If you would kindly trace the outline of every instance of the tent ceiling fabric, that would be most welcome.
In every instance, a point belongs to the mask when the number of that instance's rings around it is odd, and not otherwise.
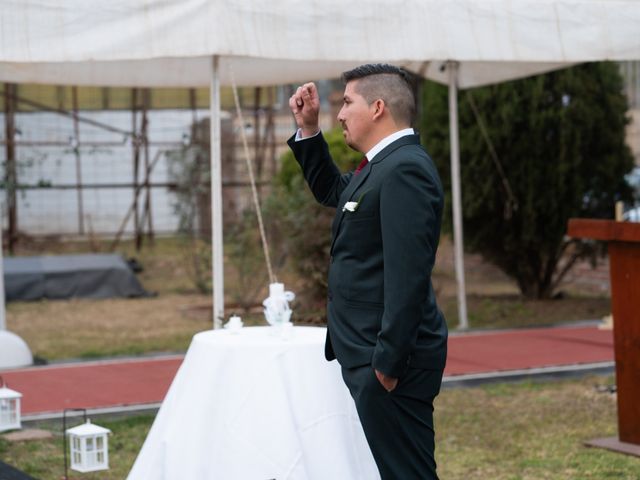
[[[220,55],[221,83],[230,84],[232,71],[238,85],[267,85],[338,76],[340,72],[363,62],[382,61],[403,65],[444,84],[447,78],[440,66],[447,60],[460,61],[459,86],[465,88],[535,74],[579,62],[601,60],[632,60],[640,58],[640,2],[633,0],[538,0],[534,1],[480,0],[437,1],[431,0],[272,0],[147,0],[141,1],[121,0],[0,0],[0,81],[113,86],[208,86],[211,74],[211,56]]]

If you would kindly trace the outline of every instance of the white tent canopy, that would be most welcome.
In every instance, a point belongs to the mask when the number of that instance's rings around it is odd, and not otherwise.
[[[533,1],[483,0],[436,1],[430,0],[284,0],[111,0],[0,0],[0,81],[109,86],[201,86],[211,83],[211,56],[220,55],[220,82],[228,85],[231,64],[239,85],[269,85],[332,77],[357,64],[372,61],[384,61],[404,65],[432,79],[447,84],[447,73],[440,68],[447,59],[461,62],[457,86],[464,88],[530,75],[572,63],[599,60],[623,60],[640,58],[640,8],[635,0],[537,0]]]
[[[222,233],[219,173],[219,87],[235,78],[238,85],[269,85],[335,77],[341,72],[361,63],[382,61],[402,65],[422,75],[450,86],[451,119],[456,119],[456,90],[518,78],[586,61],[640,59],[640,2],[633,0],[459,0],[453,1],[417,0],[185,0],[0,0],[0,82],[114,86],[188,86],[211,85],[212,171],[214,274],[214,321],[222,319]],[[452,172],[454,223],[459,300],[464,304],[461,219],[456,126],[452,120]],[[466,325],[466,308],[460,308],[461,324]]]

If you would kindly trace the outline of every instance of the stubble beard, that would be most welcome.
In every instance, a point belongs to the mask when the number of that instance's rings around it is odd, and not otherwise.
[[[344,123],[342,123],[342,127],[343,131],[342,133],[346,144],[349,147],[353,150],[359,152],[359,150],[352,142],[349,137],[349,133],[348,129]]]

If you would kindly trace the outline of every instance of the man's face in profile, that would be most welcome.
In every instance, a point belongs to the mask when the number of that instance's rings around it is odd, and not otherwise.
[[[341,109],[338,114],[337,119],[342,125],[345,141],[352,149],[362,152],[366,152],[367,138],[369,134],[373,115],[372,108],[367,102],[363,96],[356,92],[358,80],[352,80],[346,84],[343,96],[343,104]]]

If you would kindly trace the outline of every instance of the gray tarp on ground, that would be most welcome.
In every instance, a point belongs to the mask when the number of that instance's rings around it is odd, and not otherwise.
[[[83,255],[42,256],[34,257],[9,257],[4,259],[4,276],[6,297],[6,301],[25,300],[79,298],[137,297],[150,295],[144,289],[129,266],[120,255],[113,254],[89,254]]]

